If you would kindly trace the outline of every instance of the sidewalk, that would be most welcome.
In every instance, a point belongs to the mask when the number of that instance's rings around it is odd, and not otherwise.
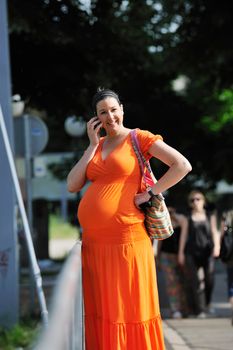
[[[163,277],[160,272],[157,273],[158,277],[158,284],[160,292],[160,298],[161,312],[163,320],[163,326],[166,349],[167,350],[233,350],[233,328],[230,321],[231,311],[227,298],[227,287],[225,267],[219,260],[216,264],[215,285],[213,296],[213,306],[216,311],[215,317],[203,319],[190,318],[179,320],[175,320],[168,318],[169,313],[167,296],[166,296]],[[63,240],[54,242],[50,248],[56,257],[58,256],[62,256],[71,249],[74,243],[72,242],[65,242]],[[56,282],[53,275],[49,276],[43,279],[45,285],[50,283],[50,278],[53,282]],[[50,295],[51,291],[47,293]]]
[[[166,344],[166,350],[187,350],[191,349],[202,350],[206,349],[213,350],[232,350],[233,346],[233,329],[228,318],[214,318],[212,319],[208,319],[200,320],[196,319],[174,320],[166,320],[164,323],[164,332]]]
[[[227,294],[226,275],[222,265],[218,263],[215,278],[215,287],[213,297],[213,306],[216,311],[216,316],[204,319],[190,318],[180,320],[176,320],[165,318],[163,320],[163,325],[166,348],[166,350],[188,350],[192,349],[201,350],[233,350],[233,328],[230,321],[231,313],[230,305],[227,300]]]

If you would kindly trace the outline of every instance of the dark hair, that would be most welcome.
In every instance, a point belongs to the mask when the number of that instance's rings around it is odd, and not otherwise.
[[[107,99],[105,98],[111,97],[115,98],[120,105],[121,103],[118,94],[112,90],[108,89],[100,88],[98,88],[96,94],[93,96],[92,101],[92,107],[95,114],[96,114],[97,110],[96,109],[97,104],[102,100]]]
[[[197,189],[193,189],[193,191],[192,189],[188,195],[188,201],[190,201],[191,197],[196,194],[200,194],[202,198],[203,199],[205,204],[206,204],[206,197],[202,190]]]

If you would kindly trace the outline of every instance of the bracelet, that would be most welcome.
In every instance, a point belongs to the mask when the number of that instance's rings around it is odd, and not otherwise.
[[[147,188],[146,190],[150,196],[151,197],[156,196],[153,192],[151,187]]]

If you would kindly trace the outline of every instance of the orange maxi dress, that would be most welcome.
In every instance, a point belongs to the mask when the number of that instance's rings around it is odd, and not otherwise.
[[[107,156],[106,160],[102,159],[101,152],[104,138],[102,138],[94,156],[87,168],[87,177],[91,182],[80,203],[78,210],[78,215],[83,231],[82,258],[85,319],[85,334],[86,350],[165,350],[164,344],[158,296],[155,265],[151,242],[145,230],[143,213],[134,206],[134,196],[141,188],[141,178],[139,165],[131,143],[129,134],[122,143]],[[137,128],[137,136],[144,155],[148,157],[147,151],[152,143],[162,137]]]

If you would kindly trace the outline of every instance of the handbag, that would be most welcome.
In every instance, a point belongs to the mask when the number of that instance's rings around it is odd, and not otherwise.
[[[165,200],[162,194],[158,194],[151,197],[150,201],[145,203],[143,207],[144,212],[145,216],[145,226],[148,234],[151,239],[163,240],[170,237],[174,232],[171,221],[170,215],[166,205]],[[131,131],[131,140],[133,148],[138,160],[142,177],[142,180],[147,188],[152,186],[157,182],[152,171],[149,160],[146,160],[141,151],[137,136],[135,129]]]
[[[220,250],[220,254],[219,256],[222,261],[222,262],[226,263],[231,260],[233,260],[233,230],[232,225],[231,225],[226,222],[225,221],[224,232],[221,242]]]

